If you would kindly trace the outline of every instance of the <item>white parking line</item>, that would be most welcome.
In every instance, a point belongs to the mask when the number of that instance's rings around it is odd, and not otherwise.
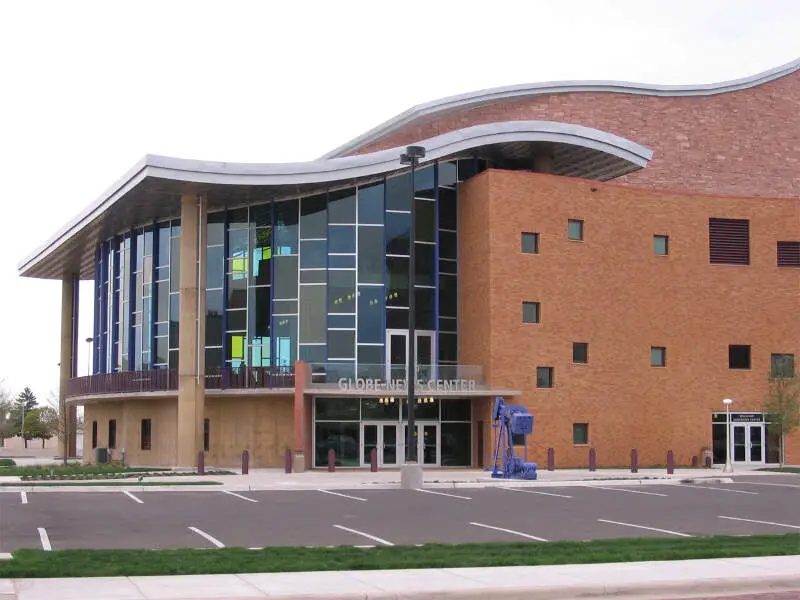
[[[685,487],[705,489],[720,491],[730,492],[734,493],[754,495],[758,495],[758,492],[753,492],[742,490],[737,490],[725,488],[712,487],[703,485],[680,484],[681,487]]]
[[[136,502],[140,504],[143,504],[143,500],[133,495],[131,492],[123,490],[122,493],[126,495]]]
[[[546,492],[530,490],[514,488],[506,487],[508,488],[499,488],[510,491],[526,493],[544,495],[565,498],[571,499],[574,496]]]
[[[654,492],[648,492],[637,490],[632,490],[623,488],[605,487],[590,485],[586,485],[582,487],[585,487],[602,490],[622,492],[656,496],[667,497],[667,494],[658,493]]]
[[[21,496],[21,503],[23,504],[27,504],[28,502],[27,492],[23,491],[20,492]]]
[[[43,550],[46,551],[52,551],[52,547],[47,533],[44,527],[38,528],[38,532]]]
[[[377,547],[374,545],[355,545],[354,548],[363,549],[371,549]]]
[[[800,485],[788,484],[779,483],[759,482],[735,481],[736,484],[753,485],[774,486],[779,487],[800,488]]]
[[[603,519],[598,519],[599,523],[600,522],[618,525],[653,531],[669,534],[682,537],[693,537],[692,535],[674,531],[628,523],[609,520]]]
[[[461,499],[467,500],[471,500],[473,498],[459,495],[440,492],[418,488],[415,488],[415,491],[431,494]]]
[[[513,535],[542,542],[546,542],[549,540],[520,532],[508,529],[498,527],[476,522],[470,522],[470,525],[476,526],[488,529],[499,531]]]
[[[223,493],[239,498],[243,500],[248,501],[254,503],[258,503],[258,500],[252,499],[231,491],[225,490],[223,490]]]
[[[394,546],[394,544],[386,540],[360,531],[336,524],[334,524],[333,527],[345,531],[368,538],[381,544],[388,546]]]
[[[368,500],[365,498],[358,497],[335,492],[328,490],[320,489],[316,490],[323,493],[342,497],[359,501],[365,502]]]
[[[743,518],[739,518],[727,516],[718,516],[718,518],[732,520],[754,523],[760,524],[764,524],[800,530],[800,526],[781,523],[749,519]]]
[[[218,548],[225,548],[225,545],[217,539],[203,531],[198,528],[189,525],[188,529],[201,536],[208,540]]]

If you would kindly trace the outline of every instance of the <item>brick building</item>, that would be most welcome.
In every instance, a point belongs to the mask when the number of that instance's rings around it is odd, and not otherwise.
[[[254,466],[280,466],[289,449],[295,470],[324,466],[331,448],[343,467],[365,467],[374,448],[383,468],[399,467],[411,442],[426,467],[480,467],[492,448],[491,401],[501,395],[527,406],[537,419],[527,456],[541,462],[552,446],[558,465],[585,466],[592,446],[601,465],[624,465],[635,447],[643,464],[663,464],[668,449],[684,465],[711,449],[715,462],[724,462],[726,425],[730,427],[732,458],[737,464],[779,461],[778,434],[762,410],[770,372],[792,372],[800,343],[800,171],[800,64],[799,60],[745,79],[699,86],[654,86],[615,82],[565,82],[514,86],[466,94],[415,107],[313,162],[274,165],[217,163],[147,155],[115,185],[19,266],[21,275],[62,280],[61,401],[85,409],[84,456],[90,460],[101,447],[136,464],[190,466],[203,451],[207,465],[234,466],[247,448]],[[77,280],[94,279],[93,375],[77,378]],[[408,432],[409,340],[414,342],[415,426]],[[426,150],[413,176],[400,157],[409,144]],[[800,464],[800,433],[787,438],[785,459]],[[413,282],[409,276],[411,247],[417,260]],[[733,398],[729,425],[721,401]],[[413,334],[409,322],[411,296],[415,305]]]

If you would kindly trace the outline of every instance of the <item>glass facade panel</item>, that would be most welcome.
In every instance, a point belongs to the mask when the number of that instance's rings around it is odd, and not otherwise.
[[[436,241],[436,206],[434,202],[429,200],[416,200],[415,213],[415,238],[417,242],[430,242],[432,243]]]
[[[355,330],[328,330],[328,359],[355,359]]]
[[[327,260],[327,244],[325,239],[320,240],[304,240],[300,242],[300,269],[306,269],[310,268],[315,269],[322,269],[326,268]]]
[[[436,274],[435,245],[417,243],[415,246],[415,258],[416,262],[415,269],[415,286],[436,286]]]
[[[278,316],[274,320],[274,342],[275,348],[274,353],[276,366],[290,367],[293,366],[297,356],[297,315]]]
[[[444,423],[440,424],[441,430],[441,466],[446,467],[467,467],[471,465],[471,434],[472,424],[468,423]]]
[[[356,223],[356,190],[353,188],[330,193],[329,197],[328,212],[328,217],[329,223],[348,224],[352,224]]]
[[[356,269],[356,255],[328,255],[328,268],[333,269]]]
[[[384,220],[384,193],[385,187],[383,183],[358,188],[358,198],[357,202],[358,208],[358,224],[383,224]]]
[[[411,220],[410,213],[392,213],[386,212],[386,238],[386,254],[397,255],[409,255],[410,249],[410,232]]]
[[[380,227],[360,227],[358,234],[358,277],[359,283],[368,283],[383,284],[383,266],[384,228]]]
[[[384,288],[376,286],[359,286],[358,297],[358,339],[359,343],[382,343],[384,335],[383,318],[385,307]]]
[[[275,254],[279,255],[298,254],[298,238],[299,204],[298,200],[280,202],[275,204],[275,221],[274,225],[275,229]]]
[[[408,307],[409,262],[409,258],[393,257],[387,257],[386,260],[388,283],[388,287],[386,297],[388,306],[397,306]]]
[[[252,285],[269,285],[271,282],[272,230],[270,228],[250,229],[251,259],[252,268],[251,279]]]
[[[298,260],[297,256],[286,256],[280,255],[274,258],[275,266],[274,299],[296,299],[298,295]]]
[[[328,313],[356,313],[356,291],[355,287],[356,271],[328,271]]]
[[[356,249],[356,237],[355,226],[351,226],[333,225],[328,228],[328,251],[331,253],[355,253]]]
[[[301,198],[300,235],[300,239],[317,239],[326,237],[327,219],[327,203],[326,194]]]
[[[406,173],[395,177],[387,178],[385,186],[385,204],[386,210],[392,210],[411,211],[411,188],[410,173]]]
[[[325,286],[313,285],[302,285],[300,289],[299,309],[300,321],[300,343],[325,343],[326,325],[326,290]]]
[[[345,422],[316,422],[315,427],[315,466],[322,467],[327,465],[329,449],[333,449],[336,457],[336,466],[347,467],[359,466],[360,462],[359,450],[360,446],[360,423],[356,422],[349,423]]]

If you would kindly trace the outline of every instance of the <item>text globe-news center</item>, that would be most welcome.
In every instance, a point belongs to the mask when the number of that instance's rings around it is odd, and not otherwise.
[[[407,388],[407,379],[393,379],[386,381],[381,379],[363,378],[340,378],[337,382],[340,390],[345,391],[401,391]],[[418,391],[467,392],[476,390],[476,381],[471,379],[437,379],[428,381],[422,380],[417,380],[415,386]]]

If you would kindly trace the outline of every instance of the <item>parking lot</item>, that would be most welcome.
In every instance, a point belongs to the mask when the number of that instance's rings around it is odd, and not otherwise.
[[[684,537],[715,534],[800,533],[800,476],[738,477],[733,484],[620,486],[598,483],[566,487],[494,487],[473,489],[245,491],[141,491],[0,493],[0,552],[12,552],[21,548],[65,549],[70,548],[189,548],[291,546],[362,546],[442,543],[580,540],[627,537]]]

